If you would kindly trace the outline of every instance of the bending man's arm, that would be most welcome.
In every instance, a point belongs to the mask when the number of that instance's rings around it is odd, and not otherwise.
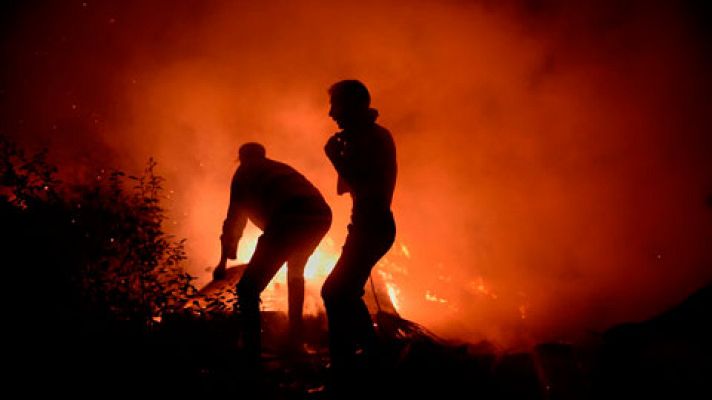
[[[237,258],[237,250],[239,241],[246,225],[247,220],[246,216],[237,203],[231,202],[228,212],[227,218],[225,219],[221,236],[221,260],[233,260]]]
[[[240,196],[240,186],[234,178],[231,188],[230,203],[228,209],[227,216],[223,223],[222,229],[222,233],[220,237],[221,243],[221,255],[220,260],[213,273],[214,279],[221,279],[224,275],[228,259],[233,260],[237,258],[237,251],[239,242],[247,222],[247,216],[242,208]]]

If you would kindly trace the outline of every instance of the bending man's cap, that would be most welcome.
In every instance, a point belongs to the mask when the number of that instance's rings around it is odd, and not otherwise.
[[[266,152],[265,148],[261,144],[254,142],[249,142],[242,145],[239,149],[238,154],[240,162],[244,162],[253,160],[264,159],[266,156]]]

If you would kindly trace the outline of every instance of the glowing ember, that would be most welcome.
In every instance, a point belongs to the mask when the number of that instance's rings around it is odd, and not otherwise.
[[[386,285],[387,290],[391,303],[397,312],[399,310],[400,306],[399,298],[398,297],[400,293],[400,290],[391,282],[387,282]]]
[[[379,266],[374,270],[377,272],[385,286],[390,302],[395,311],[398,312],[402,305],[402,301],[400,297],[401,291],[394,281],[393,272],[394,271],[401,273],[402,269],[398,267],[387,259],[385,259],[377,265]]]
[[[428,301],[432,302],[441,303],[443,304],[448,302],[446,299],[439,297],[432,293],[428,290],[425,295],[425,299]]]
[[[484,284],[482,277],[478,277],[476,280],[469,283],[469,286],[471,290],[475,291],[475,293],[489,297],[494,300],[495,300],[499,297]]]
[[[409,250],[407,246],[405,244],[401,244],[401,250],[403,254],[406,258],[410,259],[411,255]]]
[[[529,307],[526,305],[520,305],[519,308],[520,315],[521,319],[526,319]]]

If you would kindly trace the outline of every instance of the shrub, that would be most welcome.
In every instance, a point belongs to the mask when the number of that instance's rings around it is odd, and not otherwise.
[[[30,289],[15,293],[23,313],[39,307],[59,318],[70,317],[93,319],[132,320],[150,326],[194,295],[193,278],[181,269],[181,262],[186,259],[183,240],[178,240],[164,232],[162,226],[165,215],[160,203],[163,178],[155,174],[156,162],[151,158],[141,176],[127,176],[120,170],[100,171],[94,180],[68,185],[56,179],[57,168],[47,162],[47,150],[29,156],[11,140],[0,137],[0,218],[3,222],[0,237],[4,250],[6,271],[10,271],[10,282],[23,289],[31,281]]]

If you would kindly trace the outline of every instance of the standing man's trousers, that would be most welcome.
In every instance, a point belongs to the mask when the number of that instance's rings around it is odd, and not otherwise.
[[[390,211],[386,216],[365,221],[355,221],[348,226],[349,230],[342,253],[333,270],[326,280],[321,292],[325,305],[328,319],[330,352],[332,364],[336,369],[353,367],[358,353],[365,353],[367,357],[373,354],[376,339],[373,323],[363,298],[365,285],[375,264],[384,256],[393,244],[395,236],[395,224]]]

